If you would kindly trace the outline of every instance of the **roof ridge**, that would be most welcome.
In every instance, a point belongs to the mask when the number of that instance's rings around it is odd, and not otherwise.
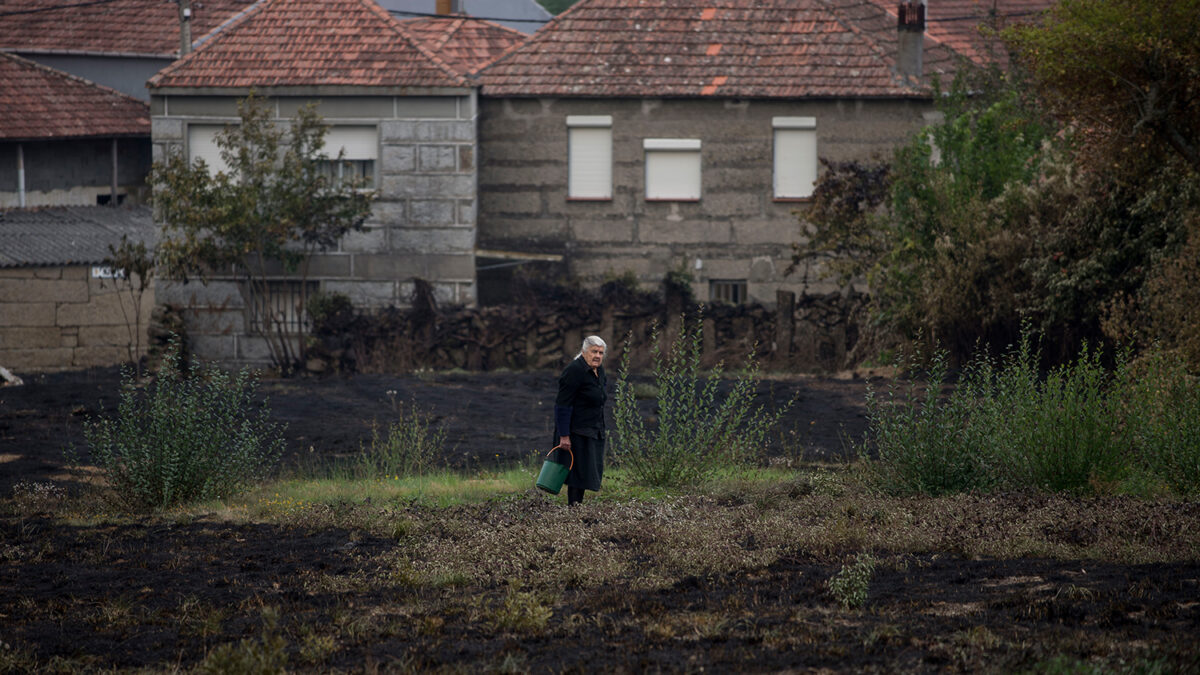
[[[383,18],[412,46],[428,58],[446,74],[456,80],[464,86],[474,86],[470,81],[436,54],[427,48],[395,17],[373,0],[356,0],[362,5]]]
[[[6,57],[22,65],[40,70],[54,76],[98,89],[106,93],[135,102],[149,108],[148,104],[143,100],[105,85],[94,82],[83,77],[54,68],[25,58],[10,52],[0,51],[0,57]]]
[[[472,73],[473,77],[481,76],[484,71],[497,65],[521,51],[527,46],[535,43],[543,32],[552,32],[551,27],[555,27],[573,14],[581,11],[583,7],[591,4],[595,0],[578,0],[565,10],[554,16],[523,41],[515,45],[485,66],[478,69]]]

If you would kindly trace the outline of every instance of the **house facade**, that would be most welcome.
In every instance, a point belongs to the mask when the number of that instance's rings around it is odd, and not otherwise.
[[[340,150],[374,189],[376,197],[365,231],[348,233],[333,250],[317,254],[309,265],[308,290],[344,293],[361,309],[407,304],[416,277],[430,281],[440,302],[470,304],[475,303],[475,224],[477,208],[477,92],[464,73],[425,45],[430,35],[410,29],[369,0],[264,0],[205,39],[195,51],[150,80],[155,157],[174,152],[221,167],[215,139],[224,125],[237,122],[236,103],[252,91],[268,100],[279,124],[287,124],[301,105],[312,102],[329,126],[325,149],[334,157]],[[269,356],[265,341],[255,330],[256,314],[267,300],[250,297],[235,275],[217,277],[207,284],[164,281],[157,286],[160,301],[183,307],[190,345],[200,356],[229,362],[264,363]],[[276,307],[300,296],[296,279],[281,273],[275,281]],[[294,307],[286,311],[300,317],[304,310]]]
[[[673,269],[690,273],[697,300],[774,304],[777,290],[823,294],[835,289],[813,268],[787,274],[793,245],[805,237],[803,215],[820,172],[820,161],[866,160],[889,151],[936,115],[928,82],[934,74],[949,78],[962,55],[925,30],[924,6],[842,0],[729,0],[691,4],[667,0],[581,0],[519,47],[481,71],[479,260],[481,287],[496,288],[486,272],[512,259],[533,268],[560,260],[565,273],[590,285],[630,273],[652,285]]]

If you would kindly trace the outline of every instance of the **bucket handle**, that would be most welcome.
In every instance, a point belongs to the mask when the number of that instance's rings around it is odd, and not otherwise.
[[[551,449],[547,454],[547,458],[549,458],[549,455],[557,450],[564,449],[567,451],[571,458],[570,463],[568,470],[570,471],[573,467],[574,460],[573,453],[570,448],[564,448],[561,444]]]

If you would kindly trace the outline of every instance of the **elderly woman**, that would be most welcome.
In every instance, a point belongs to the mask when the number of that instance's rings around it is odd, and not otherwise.
[[[565,482],[568,489],[568,505],[574,505],[582,502],[585,490],[600,491],[604,467],[605,425],[603,407],[606,400],[606,375],[602,364],[606,350],[606,343],[599,336],[590,336],[584,339],[580,353],[561,372],[555,407],[555,432],[560,446],[571,449],[574,456],[574,464]]]

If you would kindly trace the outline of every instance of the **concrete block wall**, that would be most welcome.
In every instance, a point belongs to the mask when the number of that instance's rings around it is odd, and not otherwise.
[[[784,275],[791,262],[791,245],[804,238],[799,217],[807,206],[803,201],[773,199],[773,117],[816,117],[819,157],[839,161],[883,156],[923,124],[932,102],[850,100],[805,101],[482,98],[480,115],[479,248],[513,252],[563,254],[569,273],[594,286],[607,276],[633,272],[646,284],[657,284],[668,271],[683,266],[693,274],[696,298],[707,299],[710,279],[746,279],[749,300],[773,305],[777,289],[819,295],[835,290],[830,282],[818,280],[811,269],[806,286],[802,272]],[[568,201],[567,196],[567,115],[612,115],[614,193],[610,201]],[[655,202],[645,200],[643,140],[647,138],[684,138],[701,140],[702,196],[698,202]]]
[[[129,362],[131,341],[126,316],[133,317],[135,306],[126,281],[93,277],[90,266],[66,266],[60,267],[0,268],[0,364],[19,374],[23,372],[44,372],[86,367],[114,365]],[[151,287],[141,298],[141,355],[145,353],[150,316],[156,298]]]
[[[310,264],[308,277],[320,290],[347,294],[358,308],[371,309],[408,305],[414,276],[430,281],[440,303],[473,306],[476,300],[474,251],[477,203],[476,101],[473,92],[466,90],[413,96],[292,96],[271,98],[279,123],[286,124],[299,105],[318,100],[318,111],[329,125],[375,126],[378,139],[375,186],[377,197],[363,231],[347,233],[335,250],[315,255]],[[190,347],[201,358],[233,363],[266,364],[270,355],[262,338],[249,334],[246,301],[235,278],[219,278],[207,284],[159,281],[158,301],[183,307]],[[186,151],[187,125],[236,122],[236,97],[157,95],[151,101],[155,160],[172,151]]]

